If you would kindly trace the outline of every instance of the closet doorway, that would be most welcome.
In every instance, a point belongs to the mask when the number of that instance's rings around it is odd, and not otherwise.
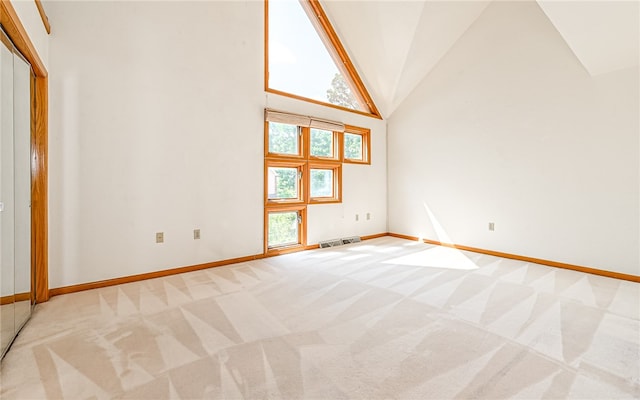
[[[31,170],[32,102],[33,84],[35,77],[29,64],[16,49],[4,31],[0,30],[0,219],[0,358],[4,355],[18,333],[30,317],[35,300],[33,278],[31,244],[31,199],[32,187]]]

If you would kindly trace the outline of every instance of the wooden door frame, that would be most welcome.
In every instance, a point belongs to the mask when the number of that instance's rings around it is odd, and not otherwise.
[[[45,302],[49,299],[48,276],[48,125],[48,73],[46,68],[20,20],[13,6],[9,0],[0,0],[0,23],[15,46],[31,65],[35,76],[35,94],[32,99],[31,166],[32,181],[31,236],[32,268],[35,285],[32,289],[35,293],[35,302]]]

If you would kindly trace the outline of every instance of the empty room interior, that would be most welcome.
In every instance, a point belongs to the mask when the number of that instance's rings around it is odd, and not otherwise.
[[[636,399],[640,398],[640,5],[639,1],[471,0],[284,0],[120,1],[6,0],[0,1],[0,356],[0,399],[159,398],[194,399]]]

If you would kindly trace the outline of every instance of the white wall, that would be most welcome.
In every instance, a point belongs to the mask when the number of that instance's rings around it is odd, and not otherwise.
[[[386,233],[386,129],[382,121],[263,93],[263,3],[254,1],[238,2],[52,2],[47,5],[52,28],[50,47],[50,205],[49,280],[52,288],[263,253],[263,110],[265,106],[353,123],[374,129],[374,166],[344,166],[344,203],[336,206],[310,206],[308,242],[347,235]],[[347,215],[359,210],[372,212],[374,219],[366,223],[350,221]],[[155,235],[159,230],[165,233],[165,244],[155,244]],[[193,241],[192,229],[201,228],[202,240]]]
[[[631,274],[640,275],[639,194],[639,72],[636,67],[591,78],[535,2],[493,2],[429,75],[389,119],[389,230],[394,232],[482,248]],[[496,232],[488,232],[488,222],[496,222]]]

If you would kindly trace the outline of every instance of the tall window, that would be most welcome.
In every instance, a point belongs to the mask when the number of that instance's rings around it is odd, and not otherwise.
[[[369,129],[348,126],[330,121],[266,110],[265,115],[265,191],[264,195],[265,207],[265,253],[282,252],[298,249],[306,245],[306,210],[308,205],[317,204],[338,203],[342,201],[342,162],[369,164]]]
[[[317,0],[265,0],[265,34],[267,38],[265,53],[266,59],[265,90],[271,92],[375,116],[380,117],[379,113],[322,8]]]

